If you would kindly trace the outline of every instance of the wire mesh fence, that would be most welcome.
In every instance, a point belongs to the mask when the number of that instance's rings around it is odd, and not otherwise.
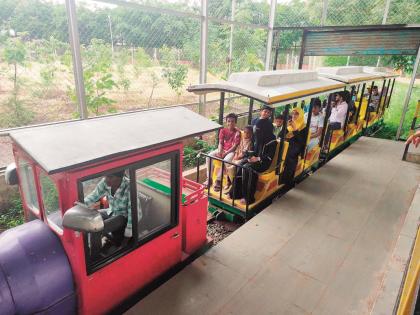
[[[71,119],[77,112],[76,104],[69,91],[74,88],[73,72],[70,46],[68,42],[65,5],[50,5],[39,3],[39,10],[33,10],[34,1],[22,1],[17,3],[7,2],[1,4],[0,39],[0,129],[30,124]],[[32,19],[27,18],[30,14]]]
[[[328,0],[327,16],[325,25],[374,25],[381,24],[383,19],[386,0],[373,0],[369,1],[357,0]]]
[[[82,48],[83,73],[86,95],[86,101],[89,115],[93,116],[111,112],[132,110],[142,108],[150,108],[182,103],[190,103],[198,101],[197,97],[187,92],[185,88],[189,85],[198,83],[199,73],[199,60],[200,28],[198,19],[181,16],[175,17],[168,14],[149,11],[141,6],[118,5],[112,8],[98,8],[94,10],[85,6],[79,6],[81,14],[77,14]]]
[[[89,116],[136,109],[144,109],[177,104],[182,104],[209,117],[217,117],[218,94],[208,94],[206,108],[198,107],[199,97],[186,91],[187,85],[200,83],[200,69],[201,47],[207,47],[207,83],[229,78],[231,72],[263,70],[265,64],[270,6],[268,1],[208,0],[208,35],[206,45],[201,45],[202,0],[143,1],[109,0],[88,1],[76,0],[78,29],[83,67],[83,75]],[[75,87],[66,8],[63,1],[21,0],[2,0],[0,4],[0,129],[37,123],[65,120],[79,117]],[[386,0],[365,1],[361,0],[283,0],[277,2],[274,26],[368,25],[382,23],[385,11]],[[278,69],[297,69],[302,31],[294,29],[281,32],[279,40],[280,46]],[[391,0],[386,23],[420,23],[420,3],[416,0]],[[347,60],[345,56],[327,59],[313,57],[304,59],[304,67],[311,69],[322,63],[326,65],[346,64]],[[352,57],[350,63],[373,64],[377,58],[359,60]]]

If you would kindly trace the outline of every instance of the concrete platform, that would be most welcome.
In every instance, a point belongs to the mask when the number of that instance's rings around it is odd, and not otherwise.
[[[370,138],[361,138],[349,148],[266,209],[133,307],[127,314],[340,314],[370,314],[375,307],[374,314],[391,314],[400,285],[403,271],[409,255],[420,212],[420,207],[410,207],[420,181],[420,165],[400,161],[404,147],[403,143]],[[419,203],[420,189],[415,202]]]

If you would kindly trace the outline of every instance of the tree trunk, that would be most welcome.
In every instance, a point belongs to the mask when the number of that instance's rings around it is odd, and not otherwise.
[[[14,62],[14,90],[16,94],[17,84],[17,64],[18,63]]]
[[[154,92],[154,88],[156,87],[152,87],[152,89],[149,99],[148,104],[147,108],[148,107],[149,110],[150,106],[152,98]]]

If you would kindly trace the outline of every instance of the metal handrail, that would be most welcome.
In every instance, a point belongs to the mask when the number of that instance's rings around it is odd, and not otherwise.
[[[252,178],[251,173],[259,176],[266,172],[259,172],[251,168],[228,161],[226,161],[222,158],[211,156],[205,153],[199,152],[197,155],[197,160],[196,181],[199,182],[199,176],[200,158],[204,156],[204,157],[209,158],[210,166],[207,171],[207,178],[210,182],[211,175],[210,170],[211,172],[213,160],[221,161],[222,165],[222,169],[221,188],[219,194],[219,201],[223,200],[222,199],[223,183],[223,175],[226,163],[235,167],[235,174],[237,174],[237,169],[239,168],[248,172],[247,193],[245,200],[246,200],[245,219],[246,220],[248,219],[249,201],[248,203],[251,184],[251,180]],[[269,168],[277,174],[281,179],[281,173],[276,171],[279,170],[283,161],[282,150],[279,150],[277,155],[277,160],[274,166]],[[232,180],[232,190],[235,191],[235,180]],[[265,144],[267,145],[278,141],[275,139]],[[235,206],[235,198],[233,195],[232,202],[232,206]],[[207,186],[208,195],[210,195],[210,185]]]
[[[417,120],[419,117],[420,119],[420,100],[418,100],[415,113],[412,121],[409,133],[409,136],[413,135],[415,130],[420,128],[420,126],[416,126]],[[407,155],[410,144],[406,144],[404,151],[402,160],[406,161]]]

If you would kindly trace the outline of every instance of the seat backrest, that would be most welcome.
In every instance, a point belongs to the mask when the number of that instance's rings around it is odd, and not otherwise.
[[[276,148],[273,160],[272,161],[269,168],[264,172],[262,173],[268,173],[272,171],[276,168],[279,155],[280,144],[280,140],[278,139],[276,139]]]

